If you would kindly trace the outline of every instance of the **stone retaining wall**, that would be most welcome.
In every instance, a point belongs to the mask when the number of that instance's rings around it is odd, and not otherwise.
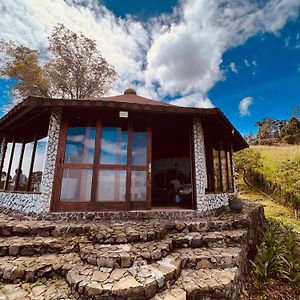
[[[28,193],[6,192],[0,192],[0,206],[12,210],[20,211],[20,212],[28,214],[29,213],[37,213],[43,211],[43,207],[41,205],[40,197],[41,195],[37,193]]]

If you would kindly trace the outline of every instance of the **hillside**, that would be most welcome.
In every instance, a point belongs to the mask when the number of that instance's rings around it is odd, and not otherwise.
[[[275,218],[286,224],[293,225],[298,232],[300,232],[300,214],[298,211],[298,217],[295,216],[295,212],[292,208],[285,205],[282,200],[277,197],[276,193],[269,193],[270,198],[265,194],[260,192],[262,186],[256,185],[254,181],[250,182],[254,185],[253,189],[245,184],[240,175],[237,180],[239,189],[239,194],[240,198],[262,204],[265,208],[265,212],[266,216]],[[294,145],[286,145],[282,146],[251,146],[251,149],[260,153],[262,166],[258,172],[268,181],[274,182],[278,181],[278,169],[281,164],[288,160],[295,161],[300,161],[300,146]],[[300,173],[299,178],[300,180]]]
[[[277,167],[284,161],[288,159],[295,161],[299,161],[300,159],[300,146],[298,145],[293,145],[271,146],[265,146],[260,145],[256,146],[251,146],[251,150],[252,149],[260,153],[262,157],[262,161],[264,169],[266,175],[273,177],[273,175]]]

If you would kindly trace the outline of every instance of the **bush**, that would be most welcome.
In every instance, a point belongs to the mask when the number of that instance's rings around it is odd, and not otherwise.
[[[268,226],[264,236],[264,241],[259,248],[257,256],[252,264],[254,268],[256,284],[259,289],[264,288],[268,283],[270,279],[278,277],[288,281],[295,285],[296,288],[300,288],[300,261],[299,250],[296,239],[296,235],[294,231],[291,227],[283,225],[282,223],[273,219],[268,219]]]

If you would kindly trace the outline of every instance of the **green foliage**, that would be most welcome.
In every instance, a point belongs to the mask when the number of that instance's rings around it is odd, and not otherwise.
[[[296,161],[286,160],[280,165],[276,172],[277,181],[281,186],[284,193],[285,194],[283,196],[287,199],[290,204],[290,205],[294,207],[296,202],[300,202],[300,160]]]
[[[261,158],[261,157],[260,153],[250,148],[248,148],[234,154],[235,168],[236,172],[246,172],[258,170],[262,167]]]
[[[16,79],[17,83],[14,89],[14,96],[20,100],[30,95],[34,96],[51,97],[69,99],[83,99],[89,97],[101,96],[108,92],[117,75],[115,71],[102,56],[94,40],[89,39],[82,34],[76,34],[60,24],[55,26],[49,39],[48,55],[42,57],[38,51],[12,42],[0,41],[0,76],[3,76]]]
[[[264,241],[259,248],[257,256],[252,264],[254,267],[256,282],[258,288],[264,288],[268,283],[271,278],[280,277],[292,283],[298,288],[300,287],[300,267],[299,246],[296,241],[296,235],[291,226],[286,226],[279,222],[273,219],[268,219],[268,227],[265,233]]]
[[[296,117],[292,117],[280,130],[280,137],[284,140],[289,144],[299,144],[300,142],[300,119],[299,119]]]
[[[280,134],[280,128],[287,122],[284,120],[274,120],[271,118],[266,118],[261,121],[258,121],[255,125],[259,127],[257,137],[258,139],[262,139],[279,138]]]
[[[256,283],[259,288],[263,288],[267,284],[269,279],[280,271],[282,263],[281,255],[282,255],[284,250],[283,248],[282,239],[281,235],[282,229],[279,223],[275,221],[269,220],[268,227],[264,237],[264,242],[258,250],[258,253],[255,259],[252,263],[255,268]]]

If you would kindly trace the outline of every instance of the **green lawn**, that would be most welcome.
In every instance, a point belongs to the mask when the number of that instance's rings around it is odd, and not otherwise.
[[[246,184],[240,183],[238,185],[239,193],[239,197],[242,199],[255,202],[263,205],[264,207],[266,217],[272,217],[277,219],[281,221],[285,224],[288,224],[294,226],[295,230],[300,233],[300,213],[298,213],[298,217],[299,218],[295,219],[294,211],[292,209],[272,201],[267,197],[256,190],[249,187]]]
[[[251,146],[251,150],[252,149],[260,153],[262,157],[262,161],[264,169],[264,173],[269,177],[272,178],[275,170],[282,162],[288,159],[293,160],[300,160],[300,147],[299,145],[295,145],[273,146],[264,146],[258,145],[260,146]]]

